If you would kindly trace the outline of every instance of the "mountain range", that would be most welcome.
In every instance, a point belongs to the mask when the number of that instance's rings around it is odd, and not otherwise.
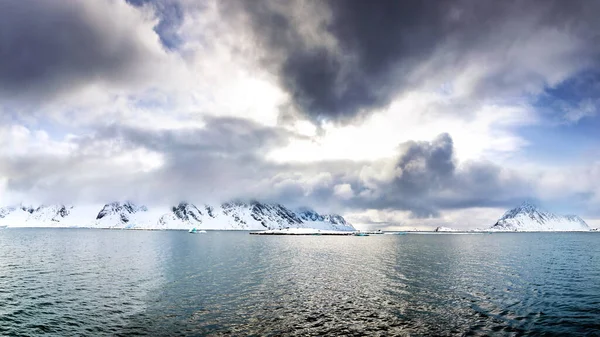
[[[126,201],[108,203],[102,206],[44,205],[36,207],[23,205],[5,207],[0,207],[0,227],[73,227],[96,228],[157,229],[173,229],[186,230],[190,228],[224,230],[265,230],[289,228],[310,228],[326,230],[355,230],[352,224],[348,223],[342,216],[334,214],[320,214],[310,208],[291,209],[280,204],[254,201],[246,202],[236,201],[215,205],[197,205],[183,201],[169,209],[151,208]],[[558,215],[526,202],[508,211],[491,227],[473,231],[516,232],[559,231],[593,231],[583,219],[575,215]],[[437,227],[435,232],[449,232],[457,230],[447,227]]]
[[[78,207],[67,205],[44,205],[36,207],[21,205],[0,208],[0,227],[74,227],[97,228],[158,229],[189,229],[194,227],[198,229],[243,230],[258,230],[292,228],[311,228],[329,230],[356,230],[341,215],[329,214],[322,215],[311,209],[305,208],[294,211],[280,204],[261,203],[257,201],[245,202],[236,201],[215,205],[203,205],[199,206],[186,202],[182,202],[168,209],[150,209],[143,205],[137,205],[131,201],[109,203],[99,208],[89,207]]]

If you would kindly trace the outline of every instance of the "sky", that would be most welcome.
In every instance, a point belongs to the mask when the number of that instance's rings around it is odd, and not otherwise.
[[[592,226],[600,224],[600,47],[600,1],[462,1],[254,1],[132,0],[62,1],[30,0],[0,2],[0,206],[18,203],[44,204],[53,203],[87,204],[129,200],[148,205],[171,205],[184,200],[197,204],[252,199],[342,214],[357,227],[395,229],[447,226],[462,229],[490,226],[507,210],[527,200],[557,212],[579,214]]]

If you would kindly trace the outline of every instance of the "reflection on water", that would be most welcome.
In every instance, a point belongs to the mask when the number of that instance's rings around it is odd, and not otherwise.
[[[460,335],[521,334],[527,333],[558,335],[590,334],[600,328],[600,233],[536,233],[480,235],[387,235],[363,237],[302,236],[296,237],[251,236],[241,232],[210,232],[204,235],[192,235],[182,232],[106,231],[100,230],[9,229],[0,231],[0,335],[27,334],[71,335],[75,334],[114,335],[149,334],[158,335]]]

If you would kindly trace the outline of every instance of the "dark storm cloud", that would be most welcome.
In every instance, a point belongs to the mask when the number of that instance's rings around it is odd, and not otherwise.
[[[454,156],[453,142],[449,134],[441,134],[430,142],[417,142],[412,141],[401,144],[398,157],[393,161],[393,165],[388,167],[388,177],[382,181],[377,183],[375,189],[371,187],[378,196],[374,198],[355,198],[356,207],[361,207],[381,209],[410,210],[415,217],[425,217],[438,214],[438,207],[433,201],[437,194],[448,187],[455,178],[456,166]],[[359,192],[365,188],[359,180],[355,186]]]
[[[390,192],[392,201],[399,194],[400,198],[404,198],[408,195],[414,196],[407,200],[409,207],[415,216],[422,216],[437,215],[437,208],[430,200],[436,193],[445,188],[449,181],[454,178],[453,175],[456,169],[453,151],[453,142],[451,138],[448,134],[442,134],[431,142],[410,142],[405,144],[406,149],[399,159],[395,168],[398,173],[394,180]]]
[[[447,178],[452,176],[455,170],[455,165],[453,155],[453,142],[451,138],[448,134],[441,134],[431,142],[409,142],[404,144],[403,154],[400,157],[395,168],[398,173],[397,179],[394,182],[398,187],[410,193],[419,193],[428,192],[423,186],[435,186],[444,183]]]
[[[89,83],[106,84],[117,86],[145,78],[150,71],[148,67],[160,57],[161,50],[153,45],[151,37],[141,34],[133,9],[123,3],[106,1],[60,1],[31,0],[27,1],[0,1],[0,95],[6,99],[23,98],[30,100],[57,96],[64,92],[71,91]]]
[[[383,1],[376,4],[364,1],[340,2],[328,2],[333,15],[325,30],[333,35],[339,44],[339,50],[333,50],[325,46],[311,45],[305,41],[290,13],[278,11],[272,2],[265,1],[258,3],[241,1],[245,11],[249,14],[252,26],[267,48],[271,50],[267,55],[281,55],[282,60],[278,70],[281,83],[289,91],[298,107],[315,119],[341,119],[359,114],[361,110],[386,105],[395,89],[393,83],[398,74],[394,71],[396,66],[409,67],[420,55],[431,51],[434,46],[428,39],[443,33],[442,19],[445,6],[432,5],[422,1],[408,2]]]
[[[351,208],[360,209],[409,210],[414,218],[437,217],[441,210],[476,207],[509,207],[530,193],[531,185],[514,173],[489,162],[468,162],[459,164],[455,158],[452,138],[447,134],[441,134],[430,142],[423,141],[419,142],[410,141],[401,145],[398,155],[387,168],[375,168],[379,170],[388,170],[387,177],[371,182],[364,176],[351,182],[358,195],[347,202]]]
[[[554,29],[584,40],[591,46],[598,43],[597,16],[600,12],[600,3],[592,1],[430,1],[364,1],[292,2],[263,1],[259,2],[243,1],[225,3],[223,12],[227,14],[243,12],[256,36],[260,48],[265,48],[263,63],[278,74],[280,83],[290,94],[296,107],[315,121],[327,120],[346,121],[377,108],[385,107],[398,93],[441,75],[452,77],[455,69],[467,66],[477,56],[483,62],[495,64],[473,87],[474,94],[481,97],[498,95],[505,91],[529,90],[533,87],[543,89],[549,75],[538,73],[552,70],[528,69],[530,62],[519,56],[515,60],[502,56],[531,35],[545,28]],[[599,52],[594,46],[589,52],[574,51],[568,60],[560,60],[549,68],[563,67],[563,63],[587,61],[589,55]],[[320,20],[315,12],[328,13]],[[552,53],[552,41],[548,41],[549,47],[545,52]],[[307,34],[307,26],[317,31]],[[420,68],[427,61],[432,62],[428,67]]]

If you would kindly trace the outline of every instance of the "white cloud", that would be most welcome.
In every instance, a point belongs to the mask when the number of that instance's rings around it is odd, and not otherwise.
[[[353,197],[354,193],[351,185],[346,183],[347,184],[339,184],[334,186],[334,195],[342,199],[349,199]]]
[[[383,211],[377,210],[369,210],[358,213],[348,213],[347,218],[358,228],[364,229],[407,230],[432,230],[440,226],[448,227],[459,230],[468,230],[478,228],[489,228],[501,217],[506,210],[499,208],[467,208],[458,210],[447,210],[442,212],[438,217],[420,218],[415,218],[410,215],[411,212],[387,210]]]
[[[592,99],[584,99],[574,106],[564,102],[562,107],[565,113],[564,118],[566,123],[577,123],[582,119],[588,117],[594,117],[597,113],[597,107],[600,103],[600,100],[593,101]]]

